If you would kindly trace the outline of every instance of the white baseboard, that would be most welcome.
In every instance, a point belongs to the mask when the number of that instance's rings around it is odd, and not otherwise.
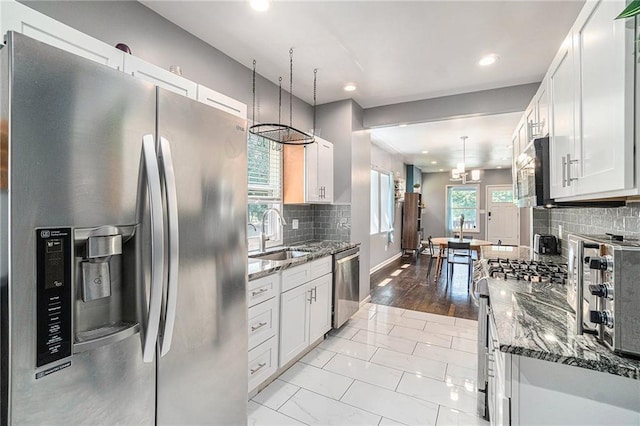
[[[371,301],[371,295],[368,295],[367,297],[360,302],[359,307],[362,308],[363,306]]]
[[[402,256],[402,252],[400,252],[395,255],[381,263],[370,269],[370,274],[371,274],[381,269],[394,261]]]

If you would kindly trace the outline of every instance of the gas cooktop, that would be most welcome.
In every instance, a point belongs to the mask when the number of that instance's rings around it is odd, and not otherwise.
[[[566,284],[567,276],[567,264],[561,263],[538,261],[530,261],[515,259],[493,258],[488,260],[488,270],[490,277],[494,278],[521,280],[532,282],[539,282],[557,284]]]

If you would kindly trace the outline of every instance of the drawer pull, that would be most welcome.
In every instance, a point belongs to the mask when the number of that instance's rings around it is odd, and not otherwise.
[[[259,362],[258,367],[255,368],[250,370],[250,374],[252,375],[254,374],[263,368],[268,364],[266,363],[260,363]]]
[[[258,325],[250,327],[252,332],[257,330],[267,325],[267,322],[260,322],[262,323],[258,323]]]
[[[252,296],[256,296],[268,291],[270,290],[267,288],[261,288],[260,290],[252,292]]]

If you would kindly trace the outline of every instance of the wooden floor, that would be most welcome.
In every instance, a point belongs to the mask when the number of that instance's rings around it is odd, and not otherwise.
[[[452,285],[446,286],[446,262],[443,267],[441,276],[436,284],[433,279],[436,261],[433,262],[433,267],[429,282],[425,281],[429,260],[429,255],[419,255],[417,260],[415,256],[402,257],[371,275],[371,303],[468,319],[477,320],[478,309],[467,289],[467,278],[465,266],[455,265]]]

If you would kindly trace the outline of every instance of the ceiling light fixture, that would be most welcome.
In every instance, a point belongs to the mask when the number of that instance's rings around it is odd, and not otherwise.
[[[269,0],[250,0],[249,2],[251,7],[256,11],[263,12],[269,9],[271,1]]]
[[[451,171],[451,181],[460,181],[463,185],[467,183],[476,182],[480,182],[480,170],[475,170],[471,171],[469,181],[466,177],[470,174],[466,170],[466,142],[467,136],[462,136],[463,150],[463,161],[457,164],[457,167]]]
[[[488,66],[494,64],[499,58],[499,56],[495,54],[490,54],[481,58],[478,64],[482,66]]]
[[[351,92],[356,90],[356,88],[355,84],[351,83],[349,83],[344,86],[344,90],[348,92]]]
[[[422,150],[422,154],[428,154],[429,151],[425,151],[427,150],[423,151]]]
[[[401,125],[400,123],[398,127],[402,128],[407,127],[407,124],[406,123],[402,123]],[[354,85],[354,89],[355,91],[355,87]],[[345,89],[346,91],[346,88]]]
[[[433,165],[437,164],[437,161],[431,161],[431,164],[435,164]]]
[[[503,167],[501,166],[497,166],[497,169],[501,169]]]

